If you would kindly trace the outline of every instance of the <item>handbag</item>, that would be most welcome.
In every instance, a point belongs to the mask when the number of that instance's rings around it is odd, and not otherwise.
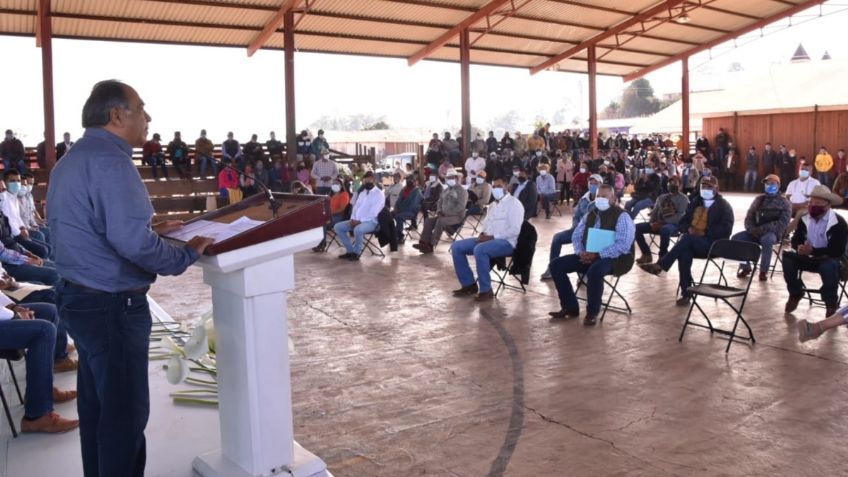
[[[755,214],[755,224],[758,226],[764,225],[764,224],[780,220],[781,216],[781,210],[777,209],[758,209]]]

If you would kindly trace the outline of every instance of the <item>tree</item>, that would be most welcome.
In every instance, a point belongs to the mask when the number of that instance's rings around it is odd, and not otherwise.
[[[514,131],[518,129],[522,123],[522,116],[515,110],[510,110],[503,115],[494,117],[488,124],[488,129],[496,132],[503,131]]]
[[[367,126],[362,129],[366,131],[371,130],[386,130],[391,129],[390,125],[383,120],[381,120],[377,122]]]
[[[622,95],[621,106],[621,117],[638,117],[653,114],[659,110],[659,101],[654,96],[654,90],[647,79],[641,78],[632,82],[624,91]]]
[[[600,119],[614,119],[621,118],[621,104],[620,104],[614,100],[599,114]]]

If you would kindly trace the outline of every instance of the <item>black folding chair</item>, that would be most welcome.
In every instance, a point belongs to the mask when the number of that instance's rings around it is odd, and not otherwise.
[[[23,350],[0,350],[0,359],[6,360],[12,381],[16,390],[20,403],[23,404],[24,400],[12,365],[12,361],[18,361],[24,358],[24,354]],[[0,387],[0,401],[2,401],[3,408],[14,438],[16,438],[18,434],[13,420],[8,402],[1,386]]]
[[[752,242],[734,241],[726,239],[714,241],[710,249],[700,282],[688,288],[688,292],[693,298],[684,324],[679,337],[679,342],[682,340],[687,327],[692,326],[707,329],[712,333],[718,333],[729,337],[726,351],[727,353],[734,340],[749,341],[755,343],[753,332],[742,314],[749,290],[758,265],[761,252],[761,246]],[[709,317],[697,301],[701,296],[720,300],[730,307],[737,315],[732,330],[727,330],[714,327]],[[749,275],[745,288],[729,287],[723,273],[724,261],[747,262],[753,262],[754,270]],[[705,282],[710,263],[719,269],[719,275],[714,284]],[[707,325],[691,322],[691,314],[696,307],[706,320]],[[749,332],[747,337],[738,335],[736,331],[741,320]],[[729,300],[742,298],[738,308]],[[722,260],[722,265],[718,266],[718,260]]]
[[[803,284],[803,280],[802,278],[804,270],[799,270],[799,279],[802,279],[802,289],[806,299],[809,301],[810,306],[818,306],[825,307],[826,303],[822,297],[822,288],[809,288]],[[837,303],[843,302],[843,300],[848,300],[848,292],[846,292],[846,281],[840,279],[839,284],[839,293]],[[818,298],[814,298],[813,295],[818,295]],[[816,272],[807,272],[811,274]]]
[[[504,269],[500,269],[495,258],[492,259],[491,266],[491,272],[495,277],[493,282],[497,283],[497,287],[494,287],[494,295],[497,296],[501,289],[512,289],[526,294],[526,287],[520,278],[512,273],[513,257],[509,255],[506,260]],[[511,277],[518,282],[518,286],[506,282]]]
[[[360,257],[364,254],[366,250],[370,252],[372,256],[378,256],[381,258],[385,258],[386,256],[382,249],[379,245],[379,242],[376,236],[376,233],[372,232],[364,235],[363,238],[363,247],[359,255]]]
[[[605,297],[602,296],[602,312],[599,320],[602,322],[607,311],[611,309],[616,312],[631,315],[632,311],[627,300],[617,289],[620,278],[628,272],[620,274],[614,274],[603,277],[605,288],[610,290],[608,295]],[[575,291],[576,298],[581,301],[587,301],[586,297],[577,295],[577,293],[582,287],[587,286],[585,279],[585,275],[578,273],[578,282]],[[614,297],[622,302],[623,306],[612,304]]]
[[[770,267],[770,278],[773,278],[774,274],[778,267],[778,264],[780,264],[782,272],[782,255],[783,251],[789,249],[791,245],[789,235],[784,235],[786,236],[782,237],[779,243],[775,243],[772,247],[774,257],[772,263]]]
[[[481,232],[480,228],[488,210],[485,206],[480,213],[474,214],[467,213],[466,217],[465,226],[471,229],[473,235],[477,235]]]
[[[332,227],[326,231],[327,238],[325,246],[322,252],[328,252],[331,246],[335,245],[338,247],[342,247],[342,245],[338,239],[337,235]]]

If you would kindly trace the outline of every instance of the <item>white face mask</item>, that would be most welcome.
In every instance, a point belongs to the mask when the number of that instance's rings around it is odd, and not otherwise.
[[[519,175],[519,171],[513,171],[513,175],[514,177],[518,177]]]
[[[332,183],[331,188],[334,193],[337,193],[341,191],[341,186],[337,184],[333,184]]]
[[[595,203],[595,207],[600,211],[605,211],[609,209],[610,207],[609,199],[608,199],[604,197],[597,197],[594,202]]]
[[[485,179],[481,177],[477,177],[475,180],[477,184],[481,184],[485,183]]]
[[[456,185],[456,180],[454,179],[448,179],[447,178],[446,183],[449,187],[452,187]]]
[[[586,173],[587,169],[586,171],[586,168],[581,168],[579,169],[580,173]]]
[[[331,156],[327,155],[323,155],[322,158],[324,160],[329,160],[329,157]]]
[[[474,152],[473,154],[472,152],[472,157],[475,158],[479,157],[478,156],[478,153]]]
[[[501,187],[496,187],[492,189],[492,195],[494,199],[494,200],[499,201],[504,197],[505,193],[504,189]]]
[[[428,180],[431,184],[435,183],[437,179],[436,176],[432,175],[431,175]]]
[[[548,172],[545,170],[541,170],[540,173],[541,176],[546,176]]]

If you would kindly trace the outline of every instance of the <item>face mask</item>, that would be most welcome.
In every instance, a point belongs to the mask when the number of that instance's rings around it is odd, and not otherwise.
[[[447,178],[446,183],[449,187],[452,187],[456,185],[456,180],[452,179],[448,179]]]
[[[519,175],[519,171],[513,171],[513,175],[514,177],[518,177]]]
[[[610,204],[608,199],[603,197],[597,197],[594,202],[595,203],[595,207],[600,211],[605,211],[610,208]]]
[[[703,172],[703,176],[705,177],[709,177],[711,176],[711,172],[708,170],[704,170]]]
[[[779,190],[779,186],[776,184],[767,184],[765,187],[765,192],[769,195],[773,195],[777,194]]]
[[[428,180],[431,184],[435,183],[437,178],[435,177],[437,176],[430,176]]]
[[[801,170],[799,173],[799,177],[803,179],[806,179],[810,176],[809,171],[805,170]]]
[[[485,179],[481,177],[477,177],[475,180],[477,184],[483,184],[485,183]]]
[[[679,192],[679,186],[677,185],[669,185],[668,188],[670,193],[675,194]]]
[[[26,195],[28,192],[28,186],[24,185],[22,185],[18,193],[18,196],[26,196]]]
[[[589,192],[593,195],[596,194],[599,188],[599,185],[590,184],[588,187]]]
[[[587,169],[586,171],[586,168],[582,168],[582,167],[579,169],[580,173],[586,173]]]
[[[333,184],[332,186],[331,184],[331,188],[334,193],[337,193],[341,191],[341,186],[337,184]]]
[[[542,152],[541,151],[537,151],[536,154],[537,157],[541,157],[542,156]]]
[[[714,190],[710,189],[701,189],[700,191],[700,195],[702,199],[707,200],[713,200],[715,194]]]
[[[654,172],[655,171],[651,168],[645,168],[645,173],[649,175],[653,174]]]
[[[367,182],[363,184],[363,186],[366,190],[370,190],[374,188],[375,184],[371,182]]]
[[[519,183],[523,183],[526,182],[527,178],[520,175],[518,179]]]
[[[7,189],[10,194],[17,195],[19,192],[21,187],[20,182],[9,182],[7,185]]]
[[[547,175],[547,171],[543,170],[539,172],[541,176],[545,176]]]
[[[816,205],[809,205],[808,208],[808,212],[810,216],[816,219],[820,217],[824,214],[826,210],[824,206]]]
[[[492,189],[492,195],[494,199],[494,200],[498,201],[502,199],[504,197],[505,193],[504,189],[501,187],[497,187]]]
[[[324,155],[323,154],[322,159],[326,161],[327,160],[329,160],[329,155]]]
[[[473,154],[472,152],[472,157],[475,158],[479,157],[478,156],[478,153],[474,152]]]

